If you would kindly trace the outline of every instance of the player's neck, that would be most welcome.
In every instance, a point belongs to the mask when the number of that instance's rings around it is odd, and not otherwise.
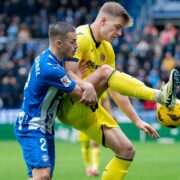
[[[99,31],[99,27],[97,22],[96,21],[92,23],[91,26],[90,26],[95,40],[97,42],[101,42],[103,40],[100,35]]]
[[[51,46],[49,46],[49,49],[51,52],[58,60],[59,61],[61,62],[62,60],[62,55],[60,55],[59,51],[58,53],[56,49]]]

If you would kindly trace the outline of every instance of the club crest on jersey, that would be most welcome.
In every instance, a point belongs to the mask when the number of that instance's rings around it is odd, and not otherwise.
[[[60,80],[65,87],[69,87],[70,83],[71,85],[71,81],[67,76],[66,74],[64,77],[60,78]]]
[[[100,61],[103,62],[105,61],[105,57],[104,53],[101,53],[100,56]]]

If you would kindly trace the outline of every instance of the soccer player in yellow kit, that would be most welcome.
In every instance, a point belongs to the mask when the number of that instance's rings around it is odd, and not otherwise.
[[[77,52],[73,59],[69,59],[65,65],[66,70],[69,74],[76,82],[80,87],[85,84],[92,83],[97,93],[98,97],[108,88],[111,96],[117,104],[126,114],[133,123],[140,129],[144,131],[148,136],[149,132],[155,138],[160,137],[153,127],[139,118],[131,104],[127,96],[131,96],[140,99],[144,99],[157,102],[164,105],[169,108],[174,108],[176,101],[176,91],[179,81],[179,75],[177,70],[172,70],[168,83],[160,90],[153,89],[146,86],[141,82],[134,78],[124,73],[115,70],[115,57],[114,52],[110,43],[116,38],[121,35],[121,32],[123,28],[132,24],[132,20],[124,8],[119,3],[113,2],[107,2],[102,6],[96,19],[91,25],[85,25],[77,28],[77,33],[78,47]],[[102,180],[123,180],[126,174],[135,154],[135,149],[130,141],[122,131],[116,122],[104,108],[100,106],[96,109],[88,102],[87,106],[74,100],[74,99],[67,95],[64,99],[61,109],[58,113],[58,118],[63,122],[83,132],[100,144],[111,149],[115,154],[115,155],[106,167],[102,176]],[[77,77],[79,64],[89,67],[85,74],[86,81],[85,81]],[[83,62],[78,64],[76,61]]]

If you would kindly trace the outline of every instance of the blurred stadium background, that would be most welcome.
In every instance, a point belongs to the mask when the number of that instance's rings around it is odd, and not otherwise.
[[[25,165],[21,157],[21,151],[14,137],[13,130],[13,123],[21,105],[23,94],[23,87],[35,56],[49,46],[47,37],[48,29],[48,24],[58,21],[67,21],[77,26],[82,24],[91,23],[97,15],[99,7],[106,1],[104,0],[33,0],[0,0],[0,163],[0,179],[5,180],[21,180],[26,179],[25,172]],[[180,0],[120,0],[119,1],[127,10],[134,19],[134,26],[129,29],[125,29],[122,36],[113,42],[113,46],[116,54],[116,64],[118,69],[127,73],[143,81],[149,86],[156,88],[160,88],[163,81],[167,82],[170,70],[176,67],[180,72]],[[179,168],[180,166],[180,129],[177,128],[173,129],[164,128],[159,125],[156,118],[156,104],[146,101],[142,101],[131,99],[134,106],[142,119],[152,124],[158,131],[161,136],[161,139],[154,141],[145,137],[144,133],[140,132],[116,106],[112,101],[112,112],[122,128],[130,139],[134,141],[137,149],[137,156],[129,174],[127,180],[157,180],[161,179],[170,180],[180,180]],[[56,125],[57,153],[57,165],[54,179],[71,180],[75,179],[79,180],[88,179],[85,175],[80,152],[80,147],[77,141],[77,131],[58,122]],[[105,152],[102,148],[101,163],[101,171],[112,155],[110,151]],[[178,91],[177,97],[180,98],[180,91]]]

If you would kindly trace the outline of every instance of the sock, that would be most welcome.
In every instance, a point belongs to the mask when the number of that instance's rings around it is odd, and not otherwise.
[[[99,160],[100,152],[99,147],[92,147],[92,166],[93,168],[97,168],[98,169],[99,164]]]
[[[144,83],[133,77],[128,75],[129,74],[122,73],[118,71],[114,71],[111,75],[108,80],[108,83],[109,87],[110,87],[117,92],[121,93],[123,95],[134,97],[138,99],[140,99],[152,101],[157,101],[157,99],[156,97],[159,92],[159,90],[157,90],[147,87]]]
[[[91,165],[90,157],[89,148],[89,141],[84,141],[82,142],[81,143],[81,151],[82,155],[86,168],[86,169],[90,167]]]
[[[128,169],[132,161],[130,160],[123,159],[117,156],[115,156],[109,163],[106,167],[104,171],[102,176],[102,180],[123,180],[128,171]]]
[[[158,102],[158,103],[163,105],[163,103],[161,97],[161,91],[159,90],[160,91],[156,93],[155,97],[155,101]]]

